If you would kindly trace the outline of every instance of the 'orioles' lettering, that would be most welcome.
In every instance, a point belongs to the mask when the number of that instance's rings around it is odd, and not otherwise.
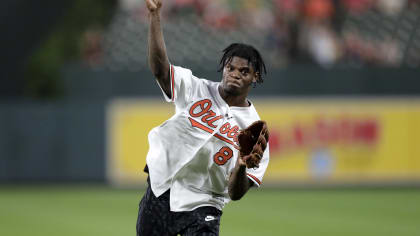
[[[231,126],[229,122],[228,122],[224,124],[223,124],[221,128],[219,129],[220,133],[225,134],[229,132]]]
[[[239,129],[239,128],[236,124],[235,126],[231,128],[231,126],[229,122],[223,124],[221,128],[219,130],[221,134],[227,134],[227,137],[232,138],[235,143],[238,143],[237,137]]]
[[[233,141],[237,144],[235,145],[239,145],[238,136],[239,133],[236,133],[233,139]]]
[[[239,127],[235,125],[235,126],[230,129],[227,135],[229,138],[233,138],[237,136],[238,135]]]
[[[212,101],[208,99],[204,99],[193,104],[189,110],[189,114],[192,116],[188,118],[190,121],[192,126],[200,129],[209,133],[213,133],[215,130],[211,128],[215,128],[218,126],[214,123],[224,117],[221,115],[217,116],[217,114],[211,109],[212,105]],[[222,136],[218,134],[214,134],[215,137],[233,145],[235,149],[239,149],[238,144],[237,138],[239,127],[237,126],[231,127],[231,125],[228,121],[221,126],[219,130],[220,134],[223,134],[227,136],[227,138]],[[197,118],[201,117],[201,122],[192,118],[192,117]]]
[[[215,128],[218,127],[214,124],[213,123],[218,120],[222,118],[223,117],[222,115],[218,116],[216,116],[216,113],[211,110],[209,110],[207,115],[203,116],[201,120],[206,123],[211,127]]]
[[[212,106],[212,102],[208,99],[204,99],[193,104],[189,110],[189,114],[193,117],[198,117],[203,116],[201,120],[202,122],[207,123],[210,127],[214,128],[218,127],[213,123],[215,122],[223,117],[224,116],[216,116],[216,114],[214,111],[210,110]]]
[[[193,117],[197,117],[201,116],[206,113],[208,112],[212,105],[212,104],[211,100],[207,99],[206,99],[199,101],[192,105],[190,109],[189,114]],[[197,114],[196,112],[196,108],[198,108],[200,109]]]

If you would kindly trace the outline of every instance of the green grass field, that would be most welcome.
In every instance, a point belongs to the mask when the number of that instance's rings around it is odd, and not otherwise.
[[[286,190],[260,189],[250,191],[242,200],[228,204],[222,217],[221,236],[251,236],[261,235],[314,236],[318,235],[327,236],[357,236],[361,235],[372,236],[420,236],[420,189],[364,190]],[[106,187],[96,186],[80,186],[62,187],[40,186],[22,187],[0,186],[0,236],[14,236],[27,235],[38,236],[58,235],[62,236],[73,235],[87,235],[110,236],[135,235],[135,226],[138,202],[142,195],[142,190],[118,190]]]

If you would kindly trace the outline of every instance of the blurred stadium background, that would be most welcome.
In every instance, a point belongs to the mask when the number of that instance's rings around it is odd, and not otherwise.
[[[195,75],[217,81],[221,80],[217,68],[222,49],[232,42],[238,41],[255,45],[262,53],[268,65],[268,74],[263,84],[252,91],[252,98],[262,118],[269,122],[271,133],[271,161],[261,189],[251,191],[243,200],[228,205],[222,218],[221,235],[420,235],[418,224],[420,217],[420,0],[164,0],[163,23],[168,52],[172,63],[192,69]],[[0,6],[3,30],[0,45],[2,51],[0,101],[0,235],[134,235],[138,203],[145,187],[145,175],[142,171],[148,146],[146,133],[171,115],[172,107],[164,102],[147,66],[147,13],[142,0],[52,1],[3,0]]]

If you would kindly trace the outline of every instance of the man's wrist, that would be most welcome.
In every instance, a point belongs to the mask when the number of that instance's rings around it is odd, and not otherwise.
[[[149,11],[149,16],[152,17],[160,17],[160,9],[155,9],[157,10]]]
[[[246,170],[246,164],[242,163],[238,163],[238,171],[241,172],[245,172]]]

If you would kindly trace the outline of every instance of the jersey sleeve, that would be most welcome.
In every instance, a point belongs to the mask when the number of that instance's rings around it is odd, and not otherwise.
[[[199,79],[192,75],[191,70],[176,66],[170,64],[170,97],[165,93],[159,83],[158,84],[162,91],[164,97],[167,102],[172,102],[176,104],[181,106],[185,104],[190,100],[193,89],[198,86]]]
[[[260,163],[259,166],[259,168],[254,168],[248,169],[246,170],[248,178],[254,182],[255,186],[259,187],[261,185],[263,177],[268,166],[269,160],[269,144],[267,144],[267,146]]]

